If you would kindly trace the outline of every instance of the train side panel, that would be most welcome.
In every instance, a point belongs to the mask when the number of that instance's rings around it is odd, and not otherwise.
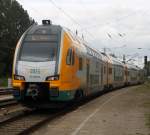
[[[79,65],[79,61],[77,56],[76,51],[73,45],[73,42],[69,36],[65,31],[64,33],[63,44],[61,60],[60,73],[60,80],[58,88],[59,90],[59,96],[55,97],[51,97],[51,100],[56,101],[63,101],[72,100],[74,97],[77,89],[78,90],[80,88],[81,82],[80,84],[80,79],[77,75],[76,73],[77,73]],[[57,82],[50,82],[50,87],[52,90],[54,86],[55,88],[56,83]]]

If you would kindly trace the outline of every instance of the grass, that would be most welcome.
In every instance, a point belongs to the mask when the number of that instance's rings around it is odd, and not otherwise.
[[[8,78],[6,78],[2,77],[1,79],[0,77],[0,87],[7,87],[8,85]]]

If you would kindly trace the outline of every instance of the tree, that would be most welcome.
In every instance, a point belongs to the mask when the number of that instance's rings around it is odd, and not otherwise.
[[[21,36],[25,31],[28,28],[34,23],[34,20],[30,18],[26,10],[24,10],[22,6],[15,0],[0,0],[0,76],[3,75],[7,75],[5,74],[11,75],[12,65],[14,52],[17,42]]]

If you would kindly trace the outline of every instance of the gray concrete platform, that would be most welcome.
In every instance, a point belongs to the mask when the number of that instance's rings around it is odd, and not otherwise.
[[[149,135],[150,131],[145,125],[145,119],[144,115],[145,111],[148,111],[146,109],[142,107],[143,99],[149,99],[150,93],[141,95],[141,93],[135,92],[136,90],[135,89],[140,86],[133,86],[135,87],[126,88],[109,93],[108,93],[97,98],[91,101],[86,104],[79,107],[75,110],[49,123],[32,134],[35,135],[87,135],[137,135],[135,134],[142,135]]]

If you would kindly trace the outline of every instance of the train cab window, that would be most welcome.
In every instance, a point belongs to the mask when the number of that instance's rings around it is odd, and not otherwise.
[[[75,59],[75,55],[73,49],[69,48],[67,53],[66,62],[67,65],[74,65]]]
[[[79,61],[79,70],[82,70],[83,68],[83,60],[80,56]]]

